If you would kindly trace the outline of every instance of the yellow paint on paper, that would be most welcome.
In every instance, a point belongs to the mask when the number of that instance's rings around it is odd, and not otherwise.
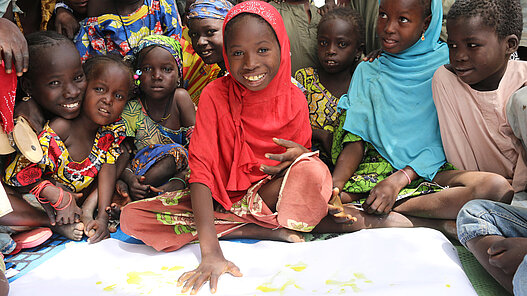
[[[305,270],[307,268],[307,264],[300,262],[299,263],[291,265],[292,264],[284,265],[287,267],[297,272],[299,272]]]
[[[446,284],[446,287],[449,288],[452,286],[450,284]]]
[[[182,266],[174,266],[170,268],[169,267],[168,271],[175,271],[185,268]]]
[[[362,273],[354,273],[354,276],[358,279],[366,279],[365,275]]]
[[[267,286],[270,284],[263,284],[259,286],[256,289],[266,293],[269,292],[274,292],[278,291],[278,288],[274,288]]]
[[[98,285],[102,284],[102,281],[99,281],[95,283]]]
[[[143,277],[151,277],[149,278],[156,277],[161,277],[161,274],[159,274],[149,271],[145,271],[147,272],[131,272],[127,273],[128,278],[127,281],[128,284],[134,284],[138,285],[142,283],[143,279]]]
[[[118,284],[114,284],[109,286],[108,286],[103,289],[103,290],[107,292],[112,291],[114,290],[117,285]]]

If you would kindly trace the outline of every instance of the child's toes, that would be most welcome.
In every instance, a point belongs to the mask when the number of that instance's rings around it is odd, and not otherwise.
[[[81,222],[77,223],[76,223],[74,227],[72,233],[73,231],[73,240],[79,241],[78,240],[82,239],[82,237],[84,233],[84,224]]]

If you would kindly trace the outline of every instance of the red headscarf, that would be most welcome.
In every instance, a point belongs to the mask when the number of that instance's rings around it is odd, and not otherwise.
[[[268,22],[276,34],[281,50],[279,71],[265,89],[254,92],[247,89],[230,75],[216,80],[207,85],[201,94],[194,133],[189,147],[191,176],[190,183],[201,183],[209,187],[212,193],[212,197],[228,210],[232,204],[242,198],[250,186],[268,176],[259,170],[260,164],[277,165],[278,162],[265,158],[265,153],[282,153],[286,150],[272,142],[273,137],[290,140],[309,148],[311,144],[311,132],[307,102],[302,92],[291,83],[290,43],[281,16],[275,8],[263,1],[249,1],[240,3],[231,9],[224,20],[223,33],[227,23],[240,13],[249,13],[258,15]],[[223,55],[228,70],[230,70],[228,61],[224,47]]]

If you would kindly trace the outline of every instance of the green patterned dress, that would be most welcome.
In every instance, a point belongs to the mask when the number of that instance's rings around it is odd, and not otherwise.
[[[362,160],[356,171],[343,188],[344,192],[356,194],[364,194],[370,191],[380,182],[388,177],[399,170],[395,168],[383,157],[379,154],[372,144],[368,142],[364,142],[364,155]],[[334,132],[332,150],[332,161],[335,164],[346,143],[362,141],[362,138],[343,129],[344,121],[346,117],[346,112],[343,112],[338,119],[338,126]],[[399,192],[397,200],[431,193],[440,191],[446,188],[435,183],[427,181],[422,178],[417,178]],[[452,165],[446,162],[439,171],[451,170],[456,168]],[[359,201],[361,203],[365,201],[365,197]]]

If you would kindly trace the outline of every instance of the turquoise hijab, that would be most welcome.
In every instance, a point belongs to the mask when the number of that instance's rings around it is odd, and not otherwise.
[[[445,43],[439,41],[442,21],[442,0],[431,0],[432,19],[424,35],[425,41],[419,39],[414,45],[399,54],[382,53],[380,57],[373,62],[361,62],[355,71],[347,94],[342,96],[338,105],[339,109],[347,111],[344,129],[361,137],[375,147],[379,153],[391,163],[398,170],[410,165],[419,176],[431,181],[439,169],[446,161],[442,145],[436,109],[433,101],[431,83],[434,72],[441,66],[449,62],[448,49]]]

